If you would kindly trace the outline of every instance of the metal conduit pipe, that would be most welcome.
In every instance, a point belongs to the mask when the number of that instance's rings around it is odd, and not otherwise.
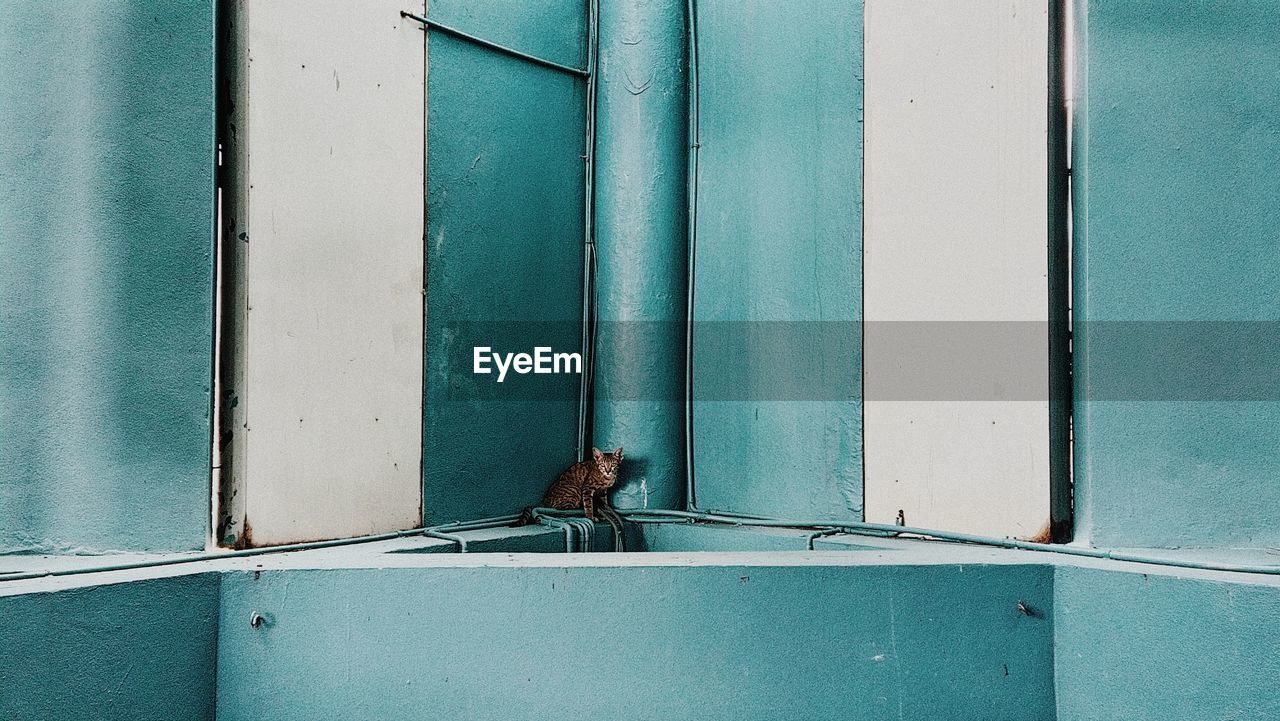
[[[423,535],[429,537],[450,541],[457,545],[458,552],[463,553],[467,553],[467,540],[459,536],[430,529],[423,530]]]
[[[552,527],[565,529],[566,537],[566,552],[574,552],[575,548],[580,552],[589,552],[591,548],[591,541],[595,523],[584,517],[556,514],[556,509],[544,508],[533,508],[530,513],[540,524]]]
[[[582,527],[581,544],[581,552],[590,552],[592,548],[592,541],[595,528],[594,522],[584,518],[576,522]]]
[[[811,534],[807,539],[807,550],[815,550],[814,545],[814,541],[820,538],[833,535],[843,534],[846,532],[842,529],[836,528],[830,528],[817,531]]]
[[[582,299],[582,372],[580,381],[577,458],[581,461],[586,459],[591,423],[591,404],[594,379],[593,373],[596,329],[594,320],[596,312],[595,285],[596,264],[595,255],[595,156],[596,134],[596,101],[598,85],[599,15],[599,0],[588,0],[587,74],[585,119],[584,162],[584,243]]]
[[[727,513],[713,513],[663,510],[643,510],[620,511],[626,517],[669,518],[744,526],[833,529],[856,535],[893,536],[918,536],[927,539],[1021,550],[1038,551],[1081,557],[1202,570],[1273,575],[1280,575],[1280,565],[1240,564],[1184,559],[1169,559],[1124,551],[1054,544],[1037,543],[1008,538],[1002,538],[905,526],[872,523],[817,520],[764,519]]]
[[[141,569],[238,558],[356,545],[426,535],[427,531],[461,532],[511,526],[519,520],[519,516],[505,516],[448,523],[429,527],[421,527],[400,531],[349,538],[199,554],[74,568],[26,572],[11,574],[0,574],[0,582],[14,581]]]
[[[695,485],[693,412],[694,408],[693,379],[693,345],[694,339],[697,191],[699,152],[701,145],[699,105],[699,74],[696,0],[687,0],[686,15],[689,66],[688,87],[688,134],[686,184],[687,206],[686,214],[687,236],[685,355],[685,411],[684,426],[685,448],[685,509],[692,511],[697,509]]]
[[[572,553],[574,548],[573,526],[565,520],[557,518],[538,515],[535,509],[534,516],[540,525],[559,529],[563,531],[565,542],[565,553]]]
[[[808,529],[820,529],[808,539],[811,547],[814,538],[841,533],[880,537],[910,535],[925,539],[1021,550],[1026,550],[1151,565],[1213,571],[1270,575],[1280,575],[1280,566],[1274,565],[1224,563],[1183,559],[1166,559],[1130,552],[1062,545],[1038,543],[921,528],[883,524],[813,520],[772,519],[726,512],[714,513],[651,509],[619,511],[631,523],[665,523],[698,521],[736,526]],[[345,539],[339,539],[260,548],[67,569],[0,575],[0,582],[143,569],[208,561],[355,545],[434,533],[461,532],[513,526],[519,521],[519,516],[503,516]],[[575,545],[574,529],[583,530],[587,520],[561,517],[566,512],[543,508],[533,509],[534,517],[545,525],[564,528],[566,535],[566,551],[571,553]]]

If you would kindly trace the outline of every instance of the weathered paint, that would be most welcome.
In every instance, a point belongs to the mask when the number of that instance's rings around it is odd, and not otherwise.
[[[219,575],[213,572],[169,578],[88,586],[59,591],[0,597],[0,717],[7,719],[93,719],[99,721],[154,719],[193,721],[215,718],[215,672]]]
[[[0,551],[190,550],[204,547],[209,525],[214,183],[214,2],[185,2],[180,11],[150,2],[0,2],[0,132],[6,148],[0,155]]]
[[[520,718],[776,719],[781,718],[850,718],[1044,719],[1053,717],[1052,569],[1032,566],[763,566],[702,563],[644,567],[502,567],[236,572],[223,578],[218,673],[219,719]],[[1043,613],[1030,618],[1015,610],[1020,599]],[[272,619],[260,630],[248,624],[255,611]]]
[[[1050,272],[1066,274],[1056,261],[1066,200],[1051,193],[1066,172],[1057,78],[1056,0],[1007,0],[962,4],[949,0],[867,0],[866,71],[865,379],[866,520],[913,525],[966,532],[1049,540],[1050,521],[1051,446],[1050,427]]]
[[[1102,546],[1273,546],[1280,543],[1276,511],[1280,504],[1280,401],[1275,394],[1274,321],[1280,317],[1280,175],[1275,172],[1280,156],[1280,6],[1267,0],[1216,3],[1205,0],[1091,0],[1077,4],[1078,53],[1074,176],[1075,406],[1077,535]],[[1262,392],[1249,402],[1232,401],[1233,393],[1262,381]]]
[[[862,2],[831,1],[792,3],[703,0],[697,4],[699,128],[693,346],[693,397],[694,501],[699,508],[784,515],[862,520],[862,456],[860,389],[862,89]],[[818,384],[813,398],[793,398],[788,391],[809,392]]]
[[[596,341],[593,441],[600,447],[625,447],[626,457],[613,498],[618,507],[681,508],[685,497],[684,414],[686,284],[686,230],[685,215],[687,136],[685,4],[682,0],[653,0],[649,2],[611,3],[601,11],[600,29],[596,206],[597,291],[599,334]]]
[[[229,95],[222,134],[225,162],[224,255],[227,259],[229,376],[223,385],[230,449],[220,512],[219,542],[243,546],[272,545],[415,528],[420,522],[422,436],[425,41],[419,24],[398,16],[415,5],[394,0],[352,4],[341,0],[252,3],[241,0],[226,5],[224,54]]]
[[[536,503],[551,480],[576,459],[580,378],[575,375],[512,376],[499,387],[493,375],[472,375],[472,346],[489,346],[500,352],[529,352],[537,344],[563,351],[580,351],[582,322],[585,80],[504,55],[440,33],[430,33],[428,48],[428,161],[426,399],[424,470],[424,514],[429,523],[499,515]],[[439,0],[429,4],[428,16],[458,29],[568,66],[584,67],[585,9],[579,1],[475,3]]]
[[[1273,583],[1247,583],[1059,567],[1054,584],[1057,714],[1059,721],[1162,721],[1168,719],[1280,719],[1280,586]]]

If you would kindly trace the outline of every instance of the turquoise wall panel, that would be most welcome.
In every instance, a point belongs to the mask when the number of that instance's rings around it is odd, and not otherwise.
[[[182,550],[202,548],[208,533],[210,486],[210,395],[212,373],[214,174],[214,2],[199,0],[161,7],[151,2],[28,2],[0,1],[0,135],[5,141],[0,157],[0,550]]]
[[[1276,511],[1280,506],[1280,402],[1274,381],[1280,368],[1273,321],[1280,320],[1280,193],[1280,64],[1280,5],[1266,0],[1221,3],[1204,0],[1086,0],[1076,5],[1079,40],[1075,162],[1075,405],[1077,537],[1105,546],[1265,546],[1280,543]]]
[[[585,81],[432,31],[428,48],[428,124],[427,299],[424,482],[424,514],[428,523],[499,515],[536,503],[547,485],[577,457],[580,376],[510,374],[500,386],[495,375],[473,375],[473,347],[480,344],[501,352],[531,352],[536,345],[570,353],[581,349],[584,219]],[[566,65],[584,67],[585,5],[565,0],[530,5],[514,1],[482,4],[439,0],[430,5],[428,16],[462,30]]]
[[[1044,720],[1053,717],[1051,568],[1026,566],[839,567],[729,566],[440,568],[242,572],[224,577],[218,672],[218,719],[526,718],[613,719],[947,718]],[[272,622],[255,631],[247,621],[255,611],[270,616]],[[1020,599],[1045,615],[1026,617],[1015,608]]]
[[[199,574],[152,580],[128,582],[0,598],[0,718],[113,721],[152,719],[191,721],[214,718],[218,574]]]
[[[1242,580],[1239,576],[1210,580],[1060,567],[1055,582],[1055,632],[1058,717],[1059,721],[1202,719],[1251,719],[1280,718],[1280,585],[1273,579]]]
[[[697,507],[789,517],[862,519],[861,330],[862,3],[839,0],[799,3],[723,0],[702,0],[697,7],[699,101],[700,115],[693,328],[695,497]]]

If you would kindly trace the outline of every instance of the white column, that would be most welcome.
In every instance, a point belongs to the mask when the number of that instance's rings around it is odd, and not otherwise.
[[[424,2],[315,0],[238,1],[227,18],[233,39],[228,59],[234,104],[223,131],[231,177],[226,215],[231,226],[228,313],[231,376],[226,385],[232,444],[220,518],[230,524],[221,535],[242,545],[265,545],[357,535],[416,526],[421,518],[425,97],[425,37],[419,23],[400,18],[400,9],[421,13]]]
[[[865,36],[865,504],[867,521],[893,523],[901,514],[907,525],[1028,538],[1047,537],[1049,520],[1049,256],[1052,243],[1050,110],[1051,86],[1051,0],[867,0]]]

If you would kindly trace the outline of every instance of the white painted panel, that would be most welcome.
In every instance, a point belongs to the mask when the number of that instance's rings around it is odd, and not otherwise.
[[[1046,533],[1049,519],[1048,314],[1049,0],[866,0],[865,191],[865,508],[868,521],[893,523],[901,511],[907,525],[1032,538]]]
[[[398,16],[401,9],[422,13],[423,1],[259,0],[235,3],[231,21],[236,39],[231,142],[236,247],[233,280],[234,375],[230,384],[232,425],[230,532],[242,545],[264,545],[357,535],[416,526],[421,518],[425,88],[425,37],[419,25]]]

